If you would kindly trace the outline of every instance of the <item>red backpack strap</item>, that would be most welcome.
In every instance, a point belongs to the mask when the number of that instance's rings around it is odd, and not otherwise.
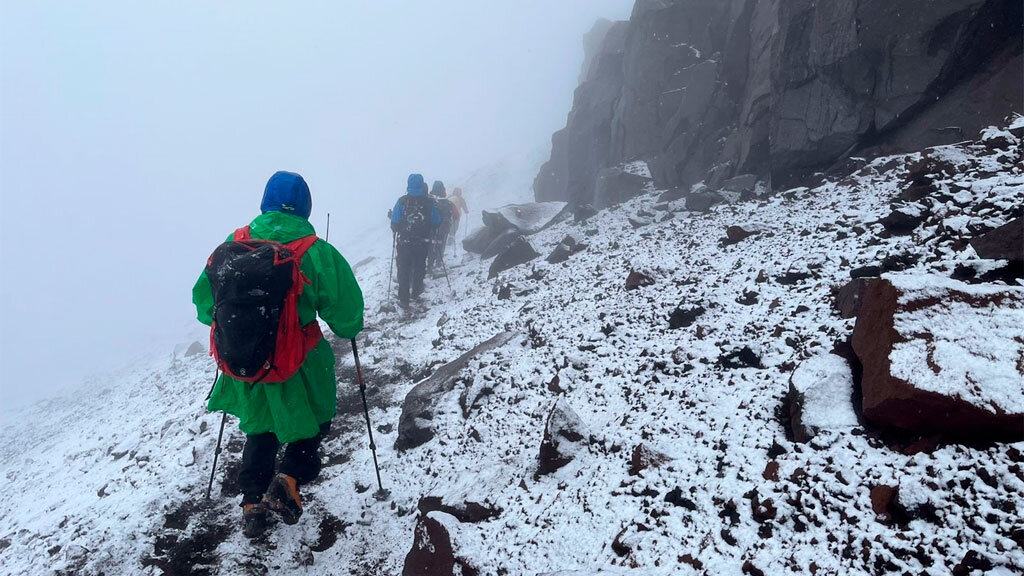
[[[286,244],[286,246],[294,255],[296,259],[301,260],[304,255],[319,238],[315,235],[310,235],[292,241]]]
[[[234,233],[233,238],[234,241],[245,241],[251,239],[251,234],[249,225],[236,230]]]

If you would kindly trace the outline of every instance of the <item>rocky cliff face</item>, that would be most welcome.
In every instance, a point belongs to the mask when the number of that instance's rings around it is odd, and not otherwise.
[[[629,22],[599,23],[587,38],[587,61],[565,129],[554,134],[552,154],[534,181],[536,199],[602,204],[594,195],[598,171],[629,161],[646,160],[658,188],[687,187],[702,180],[713,188],[734,175],[755,174],[775,189],[799,183],[817,172],[828,170],[852,155],[874,156],[960,141],[1022,109],[1024,97],[1021,24],[1023,8],[1018,0],[965,0],[816,2],[805,0],[638,0]]]

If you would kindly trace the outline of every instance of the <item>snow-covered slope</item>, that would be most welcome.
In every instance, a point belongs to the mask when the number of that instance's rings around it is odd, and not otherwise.
[[[762,200],[720,205],[703,214],[657,205],[657,194],[645,195],[579,224],[564,222],[529,238],[544,255],[569,233],[590,246],[561,265],[538,260],[487,281],[487,264],[462,253],[449,267],[451,290],[442,275],[429,280],[430,310],[423,318],[402,319],[386,307],[388,245],[357,271],[368,300],[367,330],[361,339],[379,455],[389,500],[373,499],[373,473],[346,343],[335,343],[344,390],[337,424],[324,448],[326,465],[321,478],[306,490],[308,513],[296,527],[278,526],[267,538],[250,544],[239,533],[237,499],[230,472],[237,464],[242,438],[230,421],[213,503],[201,502],[220,418],[201,409],[213,367],[205,355],[163,359],[69,398],[27,411],[0,433],[0,466],[8,488],[0,505],[0,574],[399,574],[413,542],[419,499],[433,495],[445,502],[475,501],[500,513],[478,522],[460,522],[442,512],[429,513],[450,528],[455,555],[484,574],[593,573],[680,574],[947,574],[971,552],[991,563],[993,575],[1024,570],[1020,500],[1023,445],[949,446],[908,456],[890,448],[844,413],[836,417],[845,425],[820,431],[809,445],[791,442],[778,415],[793,370],[803,359],[825,353],[853,329],[832,310],[832,289],[846,283],[853,267],[906,261],[909,270],[951,274],[960,266],[981,266],[964,242],[972,224],[1001,225],[1024,201],[1020,144],[1015,138],[1008,151],[968,145],[933,151],[958,167],[942,184],[958,199],[930,208],[933,220],[908,236],[885,236],[880,223],[903,186],[903,173],[920,155],[878,159],[842,181],[781,193]],[[433,440],[402,452],[393,449],[403,398],[418,380],[503,330],[520,335],[470,361],[432,415]],[[585,429],[581,448],[570,463],[548,476],[535,474],[547,414],[558,399],[577,413]],[[880,521],[872,505],[872,488],[899,485],[905,498],[930,511],[915,518]],[[729,246],[719,242],[730,225],[756,225],[762,232]],[[631,476],[631,457],[640,445],[661,462]],[[644,271],[655,284],[626,292],[623,282],[632,270]],[[689,325],[669,328],[675,309],[704,311]],[[747,346],[761,365],[738,365],[729,354]]]

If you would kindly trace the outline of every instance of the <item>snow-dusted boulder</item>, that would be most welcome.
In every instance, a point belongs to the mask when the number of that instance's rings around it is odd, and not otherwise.
[[[806,442],[822,430],[846,429],[858,425],[853,403],[853,379],[851,369],[845,359],[832,354],[822,354],[805,360],[794,371],[790,379],[790,414],[794,438],[798,442]]]
[[[525,235],[530,235],[538,232],[557,222],[567,215],[567,202],[540,202],[520,204],[510,204],[493,211],[483,211],[482,216],[485,226],[500,230],[513,228]]]
[[[623,202],[639,195],[649,188],[652,184],[650,173],[645,162],[639,161],[633,163],[605,168],[599,171],[595,185],[594,205],[599,208],[609,207]]]
[[[934,275],[894,274],[871,280],[866,289],[851,343],[863,367],[863,415],[875,424],[921,433],[981,439],[1024,439],[1024,305],[1024,288],[1000,286],[973,286]]]
[[[468,365],[469,361],[478,356],[508,343],[515,337],[516,332],[502,332],[468,351],[455,360],[441,367],[428,378],[417,384],[406,396],[404,400],[398,426],[398,435],[394,445],[397,450],[405,450],[417,447],[434,438],[433,421],[435,408],[441,396],[451,391],[454,387],[457,375]]]
[[[552,407],[546,420],[544,435],[540,448],[537,474],[542,475],[554,472],[571,462],[580,451],[584,449],[587,439],[587,434],[583,422],[563,398],[559,398]]]
[[[503,252],[519,239],[523,236],[515,229],[505,229],[495,235],[493,239],[480,254],[481,258],[486,260],[494,257]],[[498,230],[492,227],[491,230]]]
[[[858,277],[850,281],[839,290],[836,296],[834,304],[835,309],[839,312],[841,317],[845,319],[854,318],[858,315],[865,290],[870,281],[870,278]]]

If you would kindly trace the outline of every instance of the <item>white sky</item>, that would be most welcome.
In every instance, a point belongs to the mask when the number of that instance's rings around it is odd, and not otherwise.
[[[25,403],[81,381],[89,374],[120,367],[147,348],[181,340],[193,324],[190,289],[209,252],[233,229],[256,216],[265,180],[278,169],[301,172],[310,184],[314,201],[312,221],[321,229],[325,212],[332,212],[332,239],[382,216],[402,191],[408,171],[422,171],[428,180],[452,178],[499,158],[544,146],[565,121],[583,57],[581,38],[597,18],[623,19],[629,16],[632,0],[390,1],[288,3],[263,1],[91,2],[0,0],[0,401],[0,407]]]

